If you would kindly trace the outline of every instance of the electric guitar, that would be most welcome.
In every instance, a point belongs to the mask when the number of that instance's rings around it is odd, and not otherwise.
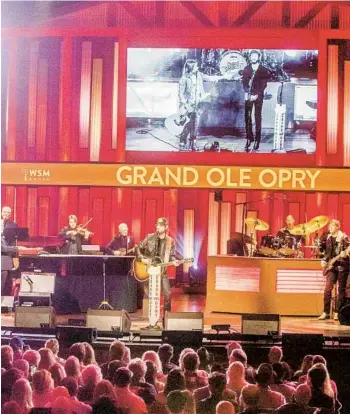
[[[135,257],[133,264],[133,270],[134,276],[138,281],[143,282],[147,281],[149,279],[149,275],[148,271],[149,267],[154,266],[155,266],[159,267],[163,269],[169,266],[170,266],[174,265],[174,261],[163,263],[160,257],[157,256],[151,259],[152,261],[150,265],[147,265],[140,261],[137,261]],[[194,259],[192,258],[186,258],[182,260],[179,260],[176,262],[180,264],[185,263],[193,263]]]
[[[332,269],[335,262],[342,258],[343,258],[350,255],[350,247],[349,247],[343,251],[335,257],[330,260],[327,265],[323,270],[323,274],[324,276]]]

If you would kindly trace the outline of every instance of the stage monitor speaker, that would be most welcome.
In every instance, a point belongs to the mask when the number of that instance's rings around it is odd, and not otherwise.
[[[100,331],[118,331],[124,333],[129,333],[131,326],[131,319],[127,311],[123,310],[115,310],[91,309],[89,308],[87,312],[86,326],[92,328],[96,328]]]
[[[97,329],[93,328],[73,326],[59,325],[57,328],[56,336],[59,341],[66,344],[71,344],[79,342],[85,342],[92,343],[96,341],[97,335]]]
[[[350,325],[350,304],[347,304],[340,309],[338,315],[340,324],[343,325]]]
[[[282,333],[282,343],[283,353],[286,360],[301,360],[305,355],[310,354],[314,355],[321,354],[323,349],[324,339],[322,334],[286,334]]]
[[[15,309],[15,327],[28,327],[30,328],[46,326],[47,327],[55,327],[55,309],[51,306],[45,306],[25,307],[17,306]]]
[[[203,330],[204,325],[203,320],[203,312],[172,312],[166,311],[164,319],[164,331],[182,331]]]
[[[241,331],[243,335],[279,335],[280,331],[280,314],[242,314],[241,325]]]
[[[201,330],[181,331],[177,330],[173,330],[169,331],[165,330],[162,333],[162,339],[163,343],[167,343],[176,346],[185,347],[189,347],[198,348],[202,346],[203,336],[203,331]]]

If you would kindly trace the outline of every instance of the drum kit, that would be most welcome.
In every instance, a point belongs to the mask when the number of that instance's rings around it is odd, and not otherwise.
[[[253,232],[250,236],[244,235],[244,242],[251,245],[251,250],[248,256],[260,257],[283,258],[304,258],[303,248],[309,248],[313,249],[312,257],[319,257],[319,251],[320,247],[319,242],[318,231],[324,227],[329,222],[329,218],[326,216],[317,216],[306,223],[297,225],[290,229],[282,236],[274,236],[269,234],[262,237],[261,240],[260,246],[253,250],[253,245],[257,245],[257,243],[253,237]],[[265,231],[269,229],[269,224],[261,219],[249,217],[245,219],[245,223],[251,230],[258,231]],[[305,241],[308,235],[315,233],[314,245],[308,246],[303,245],[303,241]],[[239,233],[236,237],[241,237]]]

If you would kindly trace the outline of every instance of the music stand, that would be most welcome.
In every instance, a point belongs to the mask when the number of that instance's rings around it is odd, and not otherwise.
[[[11,244],[15,241],[17,246],[17,241],[25,241],[29,240],[29,232],[28,228],[12,227],[5,228],[7,227],[5,227],[3,231],[3,235],[4,235],[6,241],[10,244]]]

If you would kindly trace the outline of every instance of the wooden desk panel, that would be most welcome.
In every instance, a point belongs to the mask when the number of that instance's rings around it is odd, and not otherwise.
[[[237,257],[219,255],[208,257],[207,292],[206,310],[210,311],[240,313],[274,313],[284,315],[317,315],[323,312],[323,289],[325,281],[320,264],[320,260],[300,259],[280,259]]]

